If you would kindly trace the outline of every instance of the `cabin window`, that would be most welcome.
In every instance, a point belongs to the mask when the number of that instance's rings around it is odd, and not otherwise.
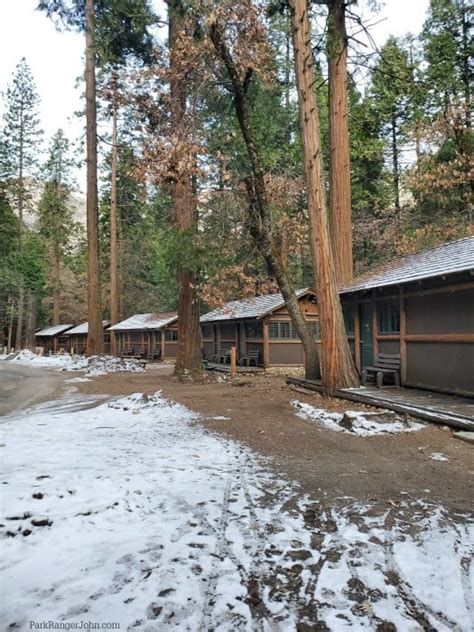
[[[203,325],[202,328],[202,335],[203,339],[212,339],[213,337],[213,325]]]
[[[299,338],[298,335],[291,322],[286,322],[270,321],[269,326],[269,338],[273,339],[290,340]]]
[[[383,335],[398,334],[400,331],[400,320],[399,301],[385,301],[377,304],[378,326],[378,333]]]
[[[170,342],[174,342],[178,340],[178,331],[176,330],[169,329],[165,330],[165,341]]]
[[[254,322],[245,322],[245,331],[247,339],[263,339],[263,325],[261,321],[256,321]]]
[[[347,335],[353,335],[355,331],[354,309],[352,305],[344,305],[342,306],[344,321]]]

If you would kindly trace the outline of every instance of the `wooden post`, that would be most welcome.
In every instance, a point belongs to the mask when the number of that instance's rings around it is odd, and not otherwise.
[[[359,372],[361,371],[361,350],[360,346],[361,340],[360,333],[360,317],[359,306],[356,300],[354,303],[354,334],[355,356],[355,361],[356,367]]]
[[[233,376],[234,378],[237,373],[237,351],[235,346],[232,346],[230,352],[230,371],[232,378]]]
[[[400,360],[401,358],[400,368],[401,386],[406,382],[407,374],[407,354],[406,331],[406,323],[405,300],[403,288],[401,286],[400,291]]]
[[[160,338],[161,351],[160,355],[161,357],[161,361],[164,361],[165,357],[165,340],[164,329],[162,329],[161,332],[161,340]]]
[[[372,300],[373,324],[373,349],[374,361],[378,355],[378,326],[377,307],[377,303],[374,296]]]
[[[268,325],[268,318],[263,319],[263,364],[265,369],[269,368],[269,348]]]

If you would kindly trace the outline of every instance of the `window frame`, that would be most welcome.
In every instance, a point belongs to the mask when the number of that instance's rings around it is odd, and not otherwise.
[[[178,340],[178,331],[175,329],[165,329],[164,334],[164,341],[170,343],[177,342]]]
[[[376,306],[377,314],[377,335],[400,335],[400,306],[399,301],[391,299],[386,300],[378,301]]]

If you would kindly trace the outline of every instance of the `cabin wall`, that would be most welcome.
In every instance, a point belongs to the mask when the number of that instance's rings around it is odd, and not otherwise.
[[[474,287],[460,291],[417,295],[410,295],[405,298],[406,324],[406,352],[407,356],[405,384],[432,389],[442,390],[474,395]],[[470,335],[473,339],[469,342]]]
[[[380,353],[401,354],[401,377],[402,385],[470,396],[474,396],[474,281],[466,282],[463,276],[458,284],[455,280],[405,285],[401,288],[386,288],[382,291],[359,292],[354,296],[342,296],[342,303],[346,310],[352,310],[359,327],[362,306],[371,306],[374,312],[372,341],[374,358]],[[385,301],[397,302],[400,307],[400,330],[386,336],[378,332],[378,308]],[[359,370],[363,367],[362,331],[348,337],[355,355],[356,345],[361,345],[357,365]]]
[[[277,342],[269,341],[269,359],[270,365],[295,365],[299,366],[304,364],[304,352],[303,347],[300,341],[290,342]]]

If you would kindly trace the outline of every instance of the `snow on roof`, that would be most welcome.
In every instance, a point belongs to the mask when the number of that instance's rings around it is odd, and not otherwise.
[[[474,236],[451,242],[417,253],[412,254],[387,262],[373,271],[363,274],[341,289],[341,293],[345,293],[411,282],[474,269]]]
[[[68,335],[79,335],[83,334],[84,335],[88,334],[88,323],[87,321],[85,322],[80,324],[75,327],[67,332]],[[103,320],[103,328],[107,327],[110,323],[110,321],[108,320]]]
[[[201,317],[200,321],[201,323],[217,321],[242,319],[253,318],[260,318],[282,307],[285,303],[281,293],[275,293],[239,300],[229,302],[222,307],[209,312]],[[296,296],[299,298],[309,292],[309,288],[307,288],[296,291]]]
[[[173,323],[177,320],[177,312],[167,312],[165,313],[137,314],[110,327],[110,330],[114,331],[131,330],[153,330],[160,329]]]
[[[58,325],[47,327],[35,332],[35,337],[52,337],[62,333],[69,329],[73,327],[73,324],[61,324],[63,325]]]

